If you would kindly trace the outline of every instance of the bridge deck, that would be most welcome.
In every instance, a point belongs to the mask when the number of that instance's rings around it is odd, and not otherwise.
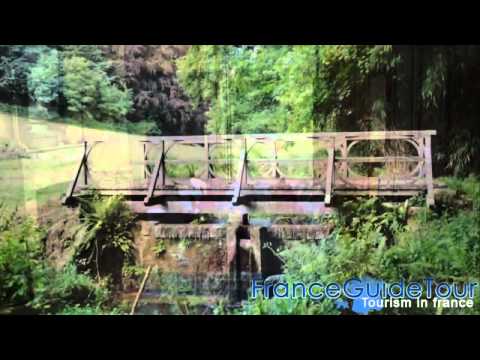
[[[261,211],[277,213],[312,213],[325,211],[325,205],[330,204],[332,196],[345,195],[411,196],[426,192],[428,205],[433,205],[433,181],[431,155],[431,137],[436,131],[400,131],[394,132],[326,133],[302,134],[217,135],[174,137],[150,137],[132,146],[136,152],[130,162],[131,167],[115,164],[111,170],[98,167],[95,157],[96,150],[110,162],[115,163],[116,144],[84,143],[84,153],[74,178],[63,201],[65,205],[72,199],[94,190],[102,195],[121,195],[126,197],[136,212],[179,213],[191,212],[226,213],[239,209],[255,209]],[[368,151],[376,156],[360,156]]]

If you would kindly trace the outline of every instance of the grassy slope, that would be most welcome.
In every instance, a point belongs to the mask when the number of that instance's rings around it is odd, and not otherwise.
[[[0,144],[21,150],[27,157],[0,160],[0,199],[11,205],[22,207],[26,205],[29,212],[35,211],[36,206],[42,204],[49,199],[60,198],[74,175],[84,150],[81,145],[83,141],[102,140],[111,145],[100,145],[91,156],[97,167],[91,169],[94,172],[100,169],[110,170],[114,179],[122,171],[130,178],[139,176],[141,169],[137,166],[136,172],[132,168],[132,159],[136,158],[141,159],[142,148],[139,142],[141,136],[107,130],[95,129],[28,118],[16,117],[10,114],[0,113]],[[48,151],[38,151],[43,149]]]

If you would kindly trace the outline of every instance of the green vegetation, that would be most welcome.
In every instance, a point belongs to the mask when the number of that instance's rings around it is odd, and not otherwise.
[[[144,275],[145,274],[145,270],[143,267],[136,265],[130,265],[124,264],[122,271],[123,271],[123,275],[126,277],[139,277]]]
[[[99,118],[103,120],[115,120],[124,118],[129,111],[132,105],[130,92],[111,85],[110,80],[105,73],[96,68],[93,63],[86,59],[81,57],[73,57],[65,60],[64,65],[64,95],[67,101],[68,105],[67,109],[73,116],[78,115],[79,118]]]
[[[100,314],[118,314],[122,312],[114,307],[115,303],[112,296],[122,278],[137,278],[143,274],[143,269],[132,264],[132,234],[135,224],[135,218],[120,197],[114,197],[103,200],[95,196],[89,200],[83,200],[81,208],[81,222],[74,230],[74,243],[65,243],[61,246],[73,249],[69,261],[60,269],[56,268],[45,255],[47,231],[36,224],[34,220],[19,214],[4,205],[0,206],[0,312],[32,312],[44,314],[73,314],[77,315]]]
[[[472,168],[479,169],[478,155],[480,132],[476,119],[480,110],[476,103],[476,93],[469,85],[469,79],[476,78],[475,68],[480,56],[477,46],[435,46],[427,47],[376,45],[306,45],[302,46],[280,45],[246,45],[240,46],[193,46],[184,57],[177,60],[179,81],[196,104],[207,104],[207,131],[214,133],[252,133],[275,132],[397,130],[402,129],[437,129],[438,143],[434,158],[439,170],[458,175],[467,175]]]
[[[123,315],[126,313],[116,308],[110,309],[103,309],[98,306],[82,306],[76,305],[74,306],[70,306],[66,307],[60,312],[56,315],[75,315],[79,316],[92,315]]]
[[[353,46],[319,45],[310,46],[193,46],[186,56],[178,61],[180,80],[194,100],[198,102],[206,101],[211,103],[208,128],[215,133],[224,131],[238,133],[252,133],[293,131],[300,132],[316,130],[335,130],[341,117],[350,116],[353,111],[364,111],[348,104],[356,87],[366,88],[369,77],[382,73],[388,74],[396,65],[399,59],[392,46]]]
[[[0,84],[4,85],[4,90],[11,93],[14,101],[16,96],[22,98],[25,103],[32,99],[41,108],[46,111],[51,107],[57,108],[61,113],[80,118],[96,118],[105,121],[116,121],[124,118],[131,109],[131,93],[118,86],[109,65],[101,55],[100,49],[95,46],[76,46],[1,46],[0,52],[3,63],[2,71],[4,75]]]
[[[407,223],[406,218],[408,203],[401,205],[384,207],[378,197],[365,201],[360,200],[343,204],[335,231],[327,238],[318,243],[295,243],[277,253],[284,265],[285,281],[311,283],[316,281],[329,282],[342,282],[352,278],[361,278],[366,276],[392,283],[401,279],[407,282],[420,281],[431,278],[438,282],[480,282],[480,224],[478,216],[478,206],[480,199],[480,179],[473,177],[462,180],[453,178],[445,179],[453,190],[458,191],[457,196],[463,196],[470,200],[470,207],[458,209],[452,206],[447,210],[441,207],[439,212],[423,209]],[[331,301],[317,301],[298,299],[265,299],[261,297],[254,300],[249,300],[238,313],[243,314],[332,314],[339,313]],[[473,309],[441,309],[443,314],[480,314],[480,292],[477,291]],[[403,314],[408,313],[427,313],[436,314],[440,310],[431,308],[421,309],[384,309],[383,313]],[[221,313],[223,308],[219,308],[216,313]]]
[[[172,297],[181,296],[193,293],[193,286],[191,280],[185,277],[178,273],[170,272],[163,272],[159,269],[154,269],[150,277],[149,282],[150,284],[154,284],[156,289],[161,289],[162,294]]]
[[[121,266],[131,260],[133,248],[133,230],[135,226],[135,216],[119,196],[112,196],[102,200],[98,195],[93,195],[93,198],[82,201],[81,214],[82,223],[77,236],[78,241],[74,243],[76,263],[83,268],[92,269],[96,271],[98,279],[102,275],[108,275],[102,267],[102,263],[106,261],[106,257],[111,256],[115,263],[119,261],[119,263],[112,266]],[[109,272],[113,270],[110,267]]]
[[[199,46],[163,45],[0,45],[0,102],[23,106],[34,105],[34,113],[47,117],[72,118],[78,123],[94,119],[103,123],[134,124],[140,122],[155,124],[155,128],[143,129],[152,134],[194,134],[206,132],[228,132],[239,133],[416,129],[430,128],[438,130],[438,146],[434,160],[444,172],[464,177],[473,168],[478,169],[480,130],[476,122],[480,109],[476,104],[476,92],[470,85],[478,76],[475,71],[480,55],[477,46],[321,45],[205,45]]]
[[[290,298],[286,299],[266,299],[262,296],[259,296],[259,298],[253,301],[248,302],[243,305],[243,309],[234,313],[238,315],[338,315],[340,312],[335,306],[333,302],[329,301],[315,302],[303,299],[294,299]],[[216,309],[216,314],[226,314],[221,310]]]
[[[53,267],[44,256],[44,244],[45,230],[38,227],[32,219],[21,216],[16,212],[1,205],[0,210],[0,306],[2,313],[16,312],[57,313],[68,307],[91,306],[99,309],[108,307],[109,299],[109,291],[103,282],[95,282],[89,276],[79,273],[72,264],[67,265],[63,270],[58,270]]]
[[[58,74],[60,67],[59,55],[57,50],[53,49],[53,50],[41,54],[36,64],[31,69],[31,71],[28,75],[28,85],[32,98],[41,106],[46,106],[51,103],[57,101],[60,95],[62,85],[62,78]]]
[[[278,252],[288,281],[342,281],[352,277],[368,276],[386,281],[417,280],[430,276],[439,281],[468,281],[480,279],[479,181],[477,177],[480,169],[480,139],[478,90],[473,85],[479,82],[480,46],[312,45],[223,45],[219,46],[153,45],[0,45],[0,195],[4,204],[0,208],[0,306],[6,313],[26,310],[41,313],[86,314],[114,314],[122,311],[112,308],[111,293],[122,277],[137,280],[145,270],[133,264],[132,233],[136,220],[120,198],[101,199],[96,196],[81,205],[81,222],[75,232],[73,259],[59,271],[45,257],[45,229],[12,209],[16,206],[40,213],[45,202],[50,199],[59,200],[78,165],[82,149],[69,147],[85,138],[105,136],[110,141],[137,142],[137,137],[109,133],[113,131],[142,135],[186,135],[210,133],[238,133],[436,129],[438,134],[433,140],[434,175],[448,185],[448,191],[440,193],[435,210],[417,209],[426,202],[419,196],[403,204],[390,205],[377,198],[348,201],[341,204],[339,217],[311,219],[275,218],[277,223],[334,221],[336,229],[328,238],[316,244],[296,242]],[[336,314],[340,311],[329,301],[250,299],[239,312],[243,314]],[[196,177],[206,168],[199,161],[205,154],[197,148],[179,145],[169,151],[170,161],[189,154],[192,164],[168,164],[167,175],[178,177]],[[119,147],[116,158],[99,159],[116,170],[115,182],[127,172],[127,180],[143,180],[143,169],[121,165],[135,150]],[[307,154],[325,158],[325,152],[305,141],[292,143],[277,151],[280,159],[300,159]],[[212,156],[214,173],[231,178],[237,169],[214,159],[223,159],[229,150],[235,158],[240,152],[240,144],[232,143],[232,149],[217,147]],[[313,165],[299,162],[294,166],[281,165],[281,171],[288,177],[312,177]],[[162,286],[176,296],[189,292],[189,286],[163,274]],[[251,159],[271,158],[273,150],[258,143],[249,154]],[[359,146],[355,155],[383,156],[377,149]],[[268,169],[251,161],[250,176],[261,176]],[[386,169],[373,172],[367,166],[351,165],[359,173],[377,175]],[[160,257],[166,250],[165,244],[159,241],[152,250]],[[184,251],[193,244],[181,239],[178,245]],[[65,146],[60,151],[43,152],[44,148]],[[478,298],[471,313],[480,313]],[[198,218],[193,223],[204,223],[211,220]],[[454,313],[459,311],[443,309],[443,313]],[[226,313],[220,306],[217,313]]]
[[[164,240],[163,239],[159,239],[161,240],[158,240],[152,250],[153,250],[154,254],[158,257],[165,253],[166,249],[166,245]]]
[[[24,107],[34,103],[35,114],[49,117],[56,113],[62,118],[69,117],[74,118],[77,123],[94,119],[104,123],[131,123],[146,122],[155,124],[155,132],[174,133],[191,132],[201,134],[205,120],[202,109],[193,108],[175,78],[175,59],[184,54],[189,46],[160,45],[0,45],[0,102]]]

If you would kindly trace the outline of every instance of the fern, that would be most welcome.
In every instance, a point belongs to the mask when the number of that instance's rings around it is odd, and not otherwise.
[[[77,240],[75,243],[75,252],[78,263],[85,266],[95,264],[98,277],[100,274],[100,265],[102,256],[105,250],[110,249],[114,249],[118,250],[128,258],[132,255],[133,245],[133,230],[135,226],[135,216],[119,196],[113,196],[106,199],[101,199],[98,195],[94,195],[90,200],[83,200],[81,209],[82,225],[77,234]]]

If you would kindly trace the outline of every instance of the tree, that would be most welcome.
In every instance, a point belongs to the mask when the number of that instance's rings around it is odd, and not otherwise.
[[[117,75],[133,93],[133,106],[134,110],[128,117],[130,121],[153,120],[165,135],[202,133],[205,121],[203,105],[191,104],[190,100],[177,81],[175,60],[185,54],[189,47],[184,45],[109,45],[103,47],[105,54],[113,63]]]
[[[101,79],[99,73],[92,68],[91,64],[87,59],[80,57],[73,57],[71,58],[65,59],[64,64],[65,73],[64,84],[64,93],[68,103],[68,109],[73,115],[77,115],[81,118],[93,118],[93,114],[96,106],[96,100],[99,94],[98,85]]]
[[[368,93],[368,79],[377,73],[387,73],[397,60],[392,54],[392,46],[340,46],[334,45],[316,46],[194,46],[186,56],[178,61],[180,81],[194,101],[207,103],[209,107],[209,117],[208,130],[214,132],[280,132],[289,131],[298,132],[326,130],[333,130],[349,122],[349,126],[356,126],[352,122],[352,118],[366,117],[371,111],[368,97],[364,96],[364,102],[358,102],[355,95]],[[357,125],[362,128],[361,120]]]
[[[74,57],[64,59],[64,67],[65,71],[64,82],[64,92],[68,105],[68,109],[73,115],[77,115],[81,118],[97,118],[103,120],[119,120],[125,117],[132,105],[129,90],[121,89],[113,84],[105,73],[96,67],[88,60],[82,57]]]
[[[62,45],[57,46],[65,58],[80,57],[84,58],[88,60],[97,66],[101,67],[103,69],[108,68],[108,64],[100,46],[98,45]]]
[[[0,45],[0,97],[3,101],[17,103],[24,105],[28,105],[30,98],[28,84],[28,75],[41,54],[49,50],[49,46],[41,45]]]
[[[123,89],[114,85],[103,79],[99,84],[100,99],[98,102],[98,110],[102,117],[102,120],[113,120],[124,119],[132,106],[131,91],[127,89]]]
[[[279,75],[275,70],[276,61],[287,51],[288,47],[282,46],[194,46],[185,57],[178,60],[179,76],[181,83],[195,103],[204,103],[209,105],[208,117],[209,121],[207,128],[210,132],[221,133],[264,132],[276,132],[285,130],[288,119],[288,113],[279,104],[276,94],[276,86],[279,80]]]
[[[36,64],[32,67],[30,72],[28,75],[28,85],[30,96],[32,99],[41,105],[46,106],[58,100],[63,84],[63,78],[60,58],[57,50],[51,50],[42,54],[41,54]]]

